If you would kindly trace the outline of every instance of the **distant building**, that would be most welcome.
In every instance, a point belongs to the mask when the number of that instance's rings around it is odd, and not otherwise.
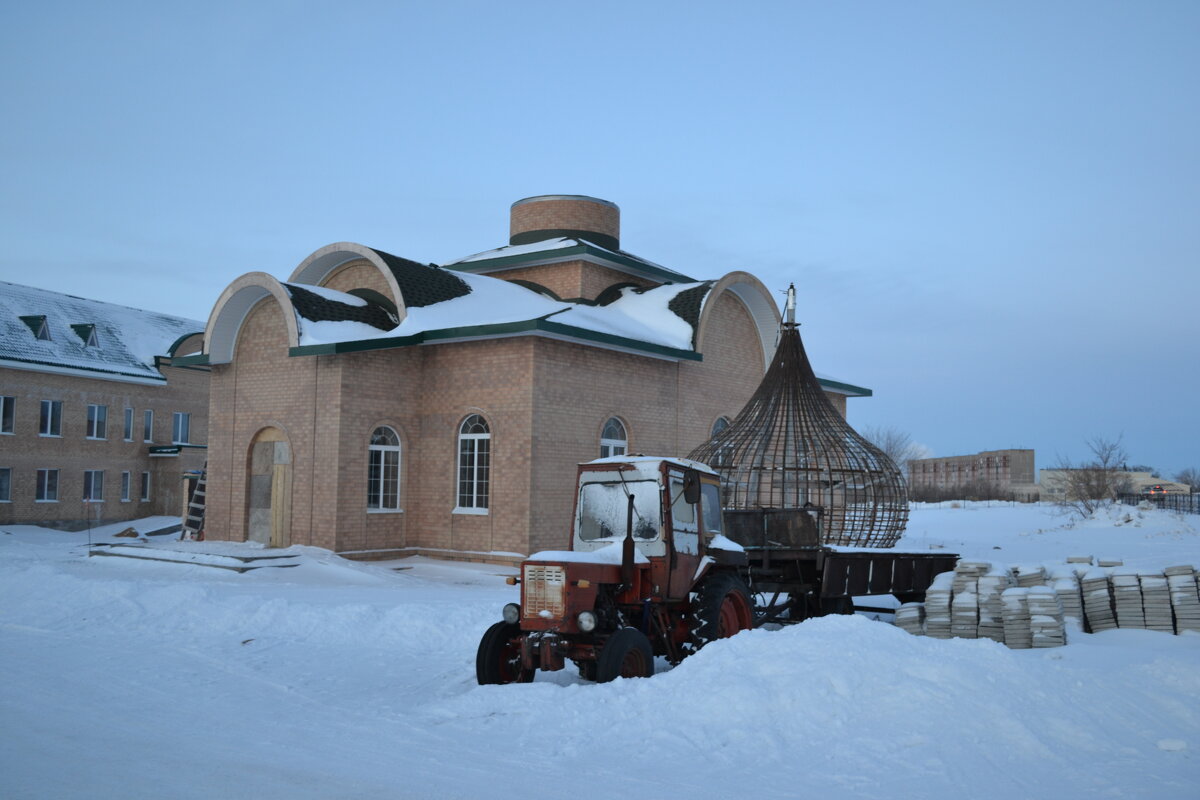
[[[971,455],[910,460],[908,466],[910,495],[916,499],[941,495],[945,496],[961,494],[964,498],[969,493],[1026,500],[1036,499],[1038,490],[1034,477],[1034,449],[985,451]]]
[[[170,357],[201,350],[203,324],[195,321],[0,281],[0,524],[29,524],[67,528],[159,515],[179,515],[183,505],[183,472],[203,467],[208,415],[208,368],[170,366]]]
[[[1120,470],[1116,472],[1117,492],[1124,494],[1143,494],[1153,487],[1161,487],[1163,494],[1179,494],[1186,495],[1190,493],[1190,487],[1185,484],[1165,480],[1146,471],[1134,471]],[[1057,501],[1073,499],[1067,497],[1070,473],[1076,471],[1071,469],[1041,469],[1039,473],[1039,481],[1042,500]]]

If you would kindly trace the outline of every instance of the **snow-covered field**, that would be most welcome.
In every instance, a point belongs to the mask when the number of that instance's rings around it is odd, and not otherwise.
[[[510,569],[419,560],[368,564],[349,562],[315,549],[293,548],[299,567],[236,572],[191,565],[87,556],[87,535],[9,526],[0,533],[0,724],[0,796],[7,798],[727,798],[1170,798],[1200,798],[1200,636],[1121,630],[1073,637],[1064,649],[1014,651],[987,640],[938,640],[913,636],[862,615],[816,619],[778,631],[757,630],[716,643],[672,670],[660,662],[655,678],[587,685],[567,669],[525,685],[477,687],[473,663],[478,638],[516,591],[502,582]],[[970,558],[1009,564],[1058,564],[1071,555],[1123,558],[1128,566],[1150,569],[1200,561],[1200,519],[1132,509],[1074,525],[1042,506],[917,507],[902,548],[942,547]],[[194,542],[193,552],[255,555],[252,546]],[[95,541],[116,542],[117,526],[92,533]],[[181,547],[170,537],[154,537],[152,546]],[[167,519],[139,522],[139,530],[153,530]]]

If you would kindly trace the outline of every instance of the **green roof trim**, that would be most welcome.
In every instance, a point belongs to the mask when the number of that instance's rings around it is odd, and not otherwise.
[[[180,336],[167,348],[167,355],[173,357],[175,352],[182,344],[187,339],[198,334],[203,335],[204,331],[195,331],[197,332],[187,333]]]
[[[632,256],[595,247],[584,241],[574,246],[562,248],[555,248],[527,253],[461,262],[457,262],[446,265],[446,269],[469,272],[475,272],[519,266],[532,261],[565,261],[580,256],[588,256],[610,262],[668,282],[693,282],[697,280],[678,272],[655,265]]]
[[[843,391],[850,395],[856,396],[869,397],[873,396],[873,392],[871,389],[829,379],[817,377],[819,384],[824,388]]]
[[[207,353],[198,353],[187,356],[179,356],[170,358],[170,365],[174,367],[203,366],[210,365],[209,356]]]
[[[703,359],[700,353],[655,344],[620,336],[598,332],[552,321],[547,316],[537,319],[508,323],[456,327],[429,331],[405,336],[299,346],[288,349],[291,356],[323,355],[403,347],[454,339],[466,339],[528,334],[539,332],[548,333],[589,342],[593,342],[676,359],[699,361]]]

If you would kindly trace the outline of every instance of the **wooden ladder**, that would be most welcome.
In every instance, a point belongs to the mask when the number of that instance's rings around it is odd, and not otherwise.
[[[192,494],[188,507],[186,519],[182,528],[180,540],[200,540],[203,529],[206,505],[206,494],[207,462],[205,462]]]

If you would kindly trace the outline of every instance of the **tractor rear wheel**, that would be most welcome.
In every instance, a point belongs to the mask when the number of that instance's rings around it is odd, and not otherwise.
[[[651,677],[654,673],[654,663],[651,643],[643,633],[636,628],[625,627],[613,634],[601,650],[596,663],[595,680],[601,684],[618,678]]]
[[[740,576],[732,572],[718,572],[707,576],[698,589],[693,612],[691,644],[694,650],[715,639],[726,638],[754,626],[753,606],[747,586]]]
[[[483,636],[478,649],[476,662],[477,680],[480,685],[532,682],[535,670],[522,668],[520,643],[517,638],[520,634],[520,626],[501,621],[490,626]]]

